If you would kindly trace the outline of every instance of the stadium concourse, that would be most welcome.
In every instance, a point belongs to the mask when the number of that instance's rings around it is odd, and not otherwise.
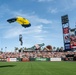
[[[25,61],[23,62],[30,61],[76,61],[76,52],[50,52],[46,51],[48,52],[42,51],[32,51],[26,52],[28,51],[24,52],[0,52],[0,61],[9,61],[7,62],[12,61]]]

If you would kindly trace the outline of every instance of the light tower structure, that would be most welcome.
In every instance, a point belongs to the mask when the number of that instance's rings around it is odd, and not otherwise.
[[[70,45],[70,33],[69,22],[68,15],[63,15],[65,16],[61,16],[62,25],[63,35],[64,47],[65,52],[66,51],[71,50]]]

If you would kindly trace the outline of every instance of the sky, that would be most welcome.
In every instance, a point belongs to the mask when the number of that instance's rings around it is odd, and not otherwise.
[[[3,51],[6,51],[5,47],[6,48],[7,46],[7,51],[14,51],[15,46],[16,47],[21,48],[19,47],[27,47],[27,48],[31,47],[36,44],[46,43],[45,44],[45,46],[50,45],[54,47],[54,46],[57,47],[64,47],[63,40],[62,27],[61,20],[61,16],[68,14],[69,20],[70,28],[74,28],[76,23],[76,0],[0,0],[0,51],[2,47]],[[13,18],[19,16],[20,16],[26,18],[30,21],[31,25],[31,27],[26,28],[22,27],[19,23],[15,22],[10,24],[7,22],[7,19]],[[22,34],[23,38],[23,45],[21,46],[19,40],[19,34]]]

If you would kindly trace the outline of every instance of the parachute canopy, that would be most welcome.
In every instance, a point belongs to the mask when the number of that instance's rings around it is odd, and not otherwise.
[[[22,25],[22,26],[26,28],[26,27],[30,27],[31,26],[30,22],[26,19],[22,17],[15,17],[17,18],[12,18],[7,20],[7,22],[11,23],[16,22],[17,22]]]

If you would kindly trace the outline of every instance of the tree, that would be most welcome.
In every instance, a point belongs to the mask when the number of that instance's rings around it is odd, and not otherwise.
[[[15,52],[17,52],[19,50],[18,47],[15,47]]]
[[[53,50],[54,51],[56,51],[56,47],[54,45]]]
[[[57,47],[56,51],[59,52],[59,47]]]
[[[62,46],[59,51],[62,52],[64,52],[62,51],[64,50]]]

